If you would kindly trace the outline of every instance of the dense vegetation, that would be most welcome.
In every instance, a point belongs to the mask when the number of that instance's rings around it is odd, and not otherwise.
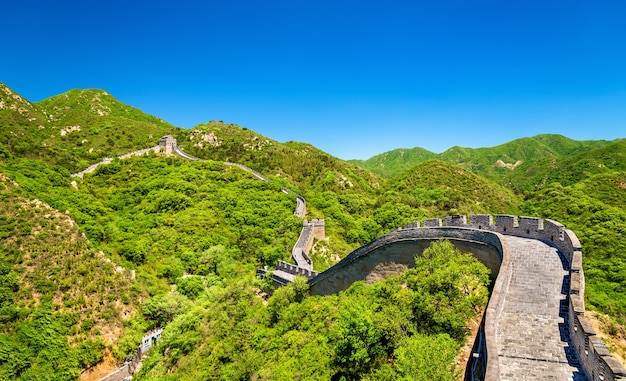
[[[105,348],[103,337],[120,335],[120,327],[124,315],[134,314],[137,305],[131,299],[132,289],[128,272],[116,269],[109,259],[89,248],[88,242],[68,215],[57,210],[38,200],[24,198],[25,193],[19,185],[0,173],[0,199],[3,206],[0,210],[0,360],[0,379],[6,380],[18,378],[26,380],[76,379],[82,369],[94,365],[103,359]]]
[[[470,258],[455,252],[444,242],[417,259],[415,269],[373,285],[358,283],[345,292],[329,297],[310,297],[303,279],[277,290],[254,276],[255,268],[288,259],[303,222],[293,215],[295,196],[280,191],[284,185],[307,198],[307,218],[325,218],[327,239],[315,243],[312,253],[315,269],[322,272],[357,247],[408,222],[459,213],[521,214],[556,219],[575,231],[584,246],[587,306],[609,314],[613,334],[622,334],[626,316],[626,213],[626,140],[577,142],[557,135],[541,135],[490,148],[472,149],[456,147],[438,155],[419,149],[386,153],[377,158],[378,175],[300,142],[279,143],[239,126],[213,121],[190,130],[179,129],[119,102],[101,90],[73,91],[32,104],[0,83],[0,379],[76,379],[82,369],[108,361],[121,361],[134,353],[144,332],[156,326],[165,327],[161,342],[144,363],[143,379],[454,379],[453,360],[463,342],[466,322],[486,304],[486,270]],[[207,161],[197,162],[155,154],[114,161],[79,180],[69,174],[105,158],[156,145],[161,135],[172,133],[185,151]],[[225,162],[242,163],[268,176],[267,182]]]
[[[360,281],[341,294],[325,297],[309,297],[304,277],[278,290],[265,303],[245,286],[245,280],[228,282],[223,288],[213,287],[197,299],[197,305],[175,317],[155,351],[144,364],[139,379],[195,380],[200,379],[296,379],[455,380],[454,358],[464,342],[466,321],[486,305],[487,295],[488,270],[471,255],[458,252],[450,242],[444,241],[435,244],[416,259],[416,268],[368,287]]]

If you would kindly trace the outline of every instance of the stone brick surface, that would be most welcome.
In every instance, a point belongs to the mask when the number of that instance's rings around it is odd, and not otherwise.
[[[500,370],[500,380],[563,380],[582,381],[587,380],[581,368],[575,351],[571,343],[567,319],[567,308],[566,297],[569,287],[569,274],[567,262],[563,260],[557,249],[537,240],[508,236],[504,236],[510,249],[513,272],[501,315],[497,324],[496,337]]]

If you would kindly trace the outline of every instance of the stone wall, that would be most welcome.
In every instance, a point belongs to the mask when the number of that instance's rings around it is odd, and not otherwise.
[[[303,197],[299,195],[298,195],[296,199],[296,208],[293,214],[300,218],[304,218],[306,214],[306,203]]]
[[[293,275],[300,275],[304,276],[309,279],[311,279],[320,274],[310,269],[308,269],[295,265],[287,263],[283,261],[277,261],[276,266],[276,270],[280,270]]]
[[[163,330],[159,328],[151,331],[142,337],[142,342],[132,359],[126,362],[115,371],[98,380],[99,381],[121,381],[128,377],[132,376],[137,371],[143,357],[147,352],[160,338]]]
[[[84,170],[73,174],[70,176],[83,178],[84,174],[93,172],[100,165],[105,165],[109,164],[114,160],[111,158],[105,158],[97,163],[93,164]],[[161,146],[157,146],[148,148],[132,152],[119,156],[118,159],[124,159],[135,156],[140,156],[146,154],[150,152],[159,152]]]
[[[520,217],[509,215],[498,215],[494,224],[492,215],[472,215],[468,224],[466,216],[450,216],[445,218],[445,228],[441,219],[430,219],[423,222],[423,228],[416,222],[388,234],[354,251],[337,264],[310,281],[312,293],[324,295],[345,289],[356,280],[376,280],[401,271],[411,266],[413,256],[422,252],[433,239],[448,239],[463,251],[470,252],[489,267],[497,276],[485,316],[484,327],[485,353],[480,353],[479,358],[482,363],[474,368],[486,370],[484,380],[498,380],[498,356],[489,356],[490,348],[495,348],[495,337],[498,317],[502,309],[512,273],[512,269],[505,240],[499,239],[499,234],[511,235],[539,240],[557,248],[565,255],[570,272],[570,287],[568,293],[569,317],[568,322],[572,340],[580,359],[581,365],[590,380],[611,380],[626,381],[626,369],[611,356],[605,345],[598,337],[585,315],[584,298],[585,281],[582,265],[582,248],[575,234],[556,221],[531,217]]]
[[[582,263],[582,247],[574,232],[565,228],[561,223],[552,220],[533,217],[520,217],[509,215],[497,215],[495,225],[491,215],[471,215],[469,224],[465,221],[465,216],[454,216],[446,218],[446,225],[462,226],[492,231],[504,234],[540,240],[557,248],[566,256],[570,270],[570,288],[568,293],[569,315],[569,330],[583,368],[590,380],[626,380],[626,369],[610,355],[606,346],[597,335],[590,322],[585,316],[584,295],[585,284]]]
[[[260,173],[244,165],[236,163],[228,162],[223,163],[230,166],[235,166],[243,170],[251,173],[257,178],[261,180],[266,181],[268,180],[268,178]],[[287,190],[289,189],[285,188],[283,188]]]
[[[322,239],[325,237],[325,225],[324,220],[315,219],[310,222],[304,220],[302,229],[298,239],[292,250],[292,257],[298,266],[307,269],[312,270],[312,262],[308,255],[312,247],[315,238]]]
[[[346,289],[355,281],[379,278],[378,274],[385,273],[391,273],[388,268],[395,267],[399,269],[414,266],[414,257],[418,255],[434,241],[445,238],[450,240],[457,247],[463,251],[471,253],[488,266],[495,278],[499,272],[502,261],[502,243],[498,235],[488,231],[450,227],[430,228],[426,227],[420,228],[412,224],[409,228],[399,229],[377,239],[355,250],[331,268],[321,273],[309,283],[313,294],[327,295]]]

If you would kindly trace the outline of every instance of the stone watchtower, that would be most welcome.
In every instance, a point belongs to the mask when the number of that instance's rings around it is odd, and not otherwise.
[[[167,135],[162,137],[159,141],[159,146],[163,148],[163,152],[167,155],[174,153],[174,147],[176,147],[177,143],[175,138],[171,135]]]

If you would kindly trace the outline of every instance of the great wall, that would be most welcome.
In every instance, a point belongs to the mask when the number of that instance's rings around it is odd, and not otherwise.
[[[256,273],[263,277],[271,273],[276,284],[286,284],[301,275],[309,279],[311,294],[327,295],[346,289],[357,280],[374,281],[405,270],[413,265],[415,255],[419,255],[434,240],[447,239],[464,252],[471,253],[492,271],[493,287],[482,325],[465,372],[465,379],[492,381],[517,380],[626,381],[626,369],[612,357],[603,341],[599,338],[585,314],[584,296],[585,282],[582,264],[582,248],[574,232],[558,222],[547,219],[506,215],[497,215],[494,223],[492,215],[471,215],[468,224],[466,216],[453,216],[409,224],[377,239],[355,250],[335,265],[322,273],[315,272],[308,254],[314,239],[324,238],[324,220],[304,221],[300,236],[292,251],[295,265],[279,261],[274,271],[260,270]],[[159,146],[131,153],[125,157],[161,150],[167,154],[175,154],[190,160],[200,160],[181,151],[172,136],[161,138]],[[304,198],[283,187],[282,192],[296,194],[296,215],[303,219],[307,211]],[[267,180],[264,176],[240,164],[224,163],[248,171],[261,180]],[[94,165],[75,175],[80,177],[98,167]],[[112,159],[105,159],[101,164],[105,164]]]

